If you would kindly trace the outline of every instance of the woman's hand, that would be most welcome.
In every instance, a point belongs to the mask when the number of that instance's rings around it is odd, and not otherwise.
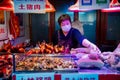
[[[82,43],[82,45],[90,49],[91,50],[92,50],[98,53],[102,53],[101,52],[97,46],[86,39],[84,39]]]
[[[90,48],[93,54],[94,53],[101,53],[100,49],[95,45],[94,45],[92,42],[88,48]]]

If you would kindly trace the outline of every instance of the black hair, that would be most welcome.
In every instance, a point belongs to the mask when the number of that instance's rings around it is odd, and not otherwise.
[[[71,24],[71,19],[69,15],[68,14],[65,14],[61,15],[58,19],[58,21],[59,25],[60,25],[62,21],[67,20],[69,20]]]

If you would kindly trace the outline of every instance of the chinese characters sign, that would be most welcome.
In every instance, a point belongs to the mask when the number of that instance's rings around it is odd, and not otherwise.
[[[16,74],[16,80],[54,80],[54,73],[29,73],[31,74],[27,73],[26,74],[22,73],[24,74]]]
[[[92,10],[99,9],[108,8],[109,6],[109,4],[110,0],[80,0],[79,4],[79,8],[82,9],[91,9],[89,10],[94,9]]]
[[[7,38],[7,29],[5,21],[6,19],[5,12],[4,11],[0,11],[0,40],[8,39]]]
[[[14,0],[14,3],[15,13],[45,13],[45,0]]]
[[[62,79],[60,80],[98,80],[98,75],[96,74],[81,74],[75,73],[73,74],[63,74],[61,75]]]

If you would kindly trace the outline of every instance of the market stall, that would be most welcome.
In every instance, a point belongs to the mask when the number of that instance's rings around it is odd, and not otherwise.
[[[31,43],[30,39],[23,41],[25,42],[17,43],[16,45],[12,45],[12,41],[8,36],[8,40],[4,42],[3,43],[2,47],[0,49],[0,79],[25,80],[120,80],[120,42],[114,51],[100,52],[99,54],[96,50],[88,48],[83,47],[81,48],[73,48],[69,50],[68,47],[66,47],[62,45],[53,45],[53,43],[43,40],[43,42]],[[19,36],[20,32],[19,29],[18,20],[12,11],[11,13],[10,11],[10,27],[12,32],[10,33],[15,37],[11,39],[18,39],[16,38],[21,36]],[[74,20],[78,20],[78,25],[76,26],[81,26],[82,30],[82,26],[78,19],[78,13],[82,11],[90,11],[90,9],[79,9],[79,0],[77,0],[77,2],[69,8],[69,10],[74,12]],[[34,0],[37,1],[43,1],[43,4],[37,5],[37,8],[36,6],[37,2],[33,3],[34,9],[33,11],[30,4],[29,3],[29,7],[24,7],[24,5],[28,5],[28,3],[15,5],[17,9],[17,7],[21,10],[16,10],[16,12],[22,10],[24,13],[24,8],[31,11],[35,12],[34,10],[39,10],[40,9],[40,5],[42,5],[43,9],[44,0]],[[45,9],[41,13],[49,12],[53,12],[56,10],[55,9],[50,3],[48,0],[46,0]],[[49,14],[51,15],[49,19],[50,23],[50,28],[54,25],[54,21],[50,20],[52,19],[55,20],[51,17],[55,17],[54,13],[53,14]],[[50,32],[49,37],[51,40],[51,36],[54,30],[49,28]],[[89,2],[85,2],[84,6],[85,5],[88,5]],[[81,31],[83,34],[81,35],[84,35],[83,30]],[[40,11],[36,11],[37,14]],[[13,23],[17,23],[15,24],[13,26]]]
[[[72,49],[68,54],[65,49],[66,48],[57,45],[57,47],[47,43],[43,42],[42,43],[38,43],[38,47],[32,48],[28,50],[27,43],[25,46],[25,43],[20,45],[8,47],[6,48],[9,49],[9,52],[6,52],[7,50],[3,49],[0,51],[2,51],[1,56],[2,61],[1,64],[2,68],[1,66],[3,73],[4,71],[6,72],[1,74],[3,75],[7,75],[6,80],[12,73],[12,79],[15,80],[23,79],[28,80],[26,79],[33,80],[37,80],[41,79],[46,80],[71,80],[75,79],[84,80],[107,80],[105,79],[114,80],[119,80],[120,78],[119,72],[120,74],[119,67],[119,45],[118,46],[115,50],[114,52],[104,52],[99,55],[100,57],[99,59],[98,56],[94,54],[93,55],[93,51],[95,54],[95,51],[87,49],[88,48],[80,48]],[[112,78],[111,77],[111,76],[115,78],[114,79]],[[3,65],[2,64],[3,62],[5,64]],[[4,66],[9,66],[7,67],[3,68],[5,67]],[[5,51],[6,53],[5,55]],[[116,55],[116,59],[115,57]],[[105,77],[106,76],[108,77]]]

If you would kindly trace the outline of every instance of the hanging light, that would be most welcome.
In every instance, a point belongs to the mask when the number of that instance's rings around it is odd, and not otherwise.
[[[102,8],[102,12],[120,12],[120,2],[119,4],[118,0],[112,0],[110,4],[109,3],[109,8],[103,9]]]
[[[47,0],[46,0],[45,11],[48,12],[55,12],[56,11],[52,4]]]
[[[79,10],[79,0],[77,0],[77,2],[73,5],[68,8],[69,11],[78,12]]]
[[[6,10],[13,11],[14,9],[13,1],[11,0],[0,0],[0,10]]]
[[[76,12],[81,12],[86,11],[90,11],[90,9],[79,9],[79,0],[77,0],[77,2],[73,5],[68,8],[69,11]]]

